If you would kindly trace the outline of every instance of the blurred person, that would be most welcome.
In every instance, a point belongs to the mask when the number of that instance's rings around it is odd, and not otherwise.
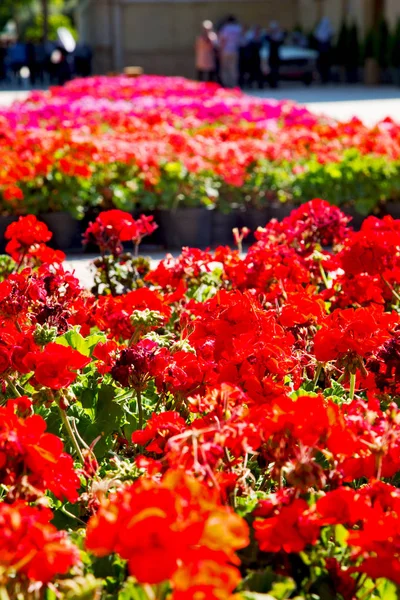
[[[57,54],[53,54],[57,48],[57,46],[55,42],[47,40],[44,44],[45,61],[44,66],[44,70],[48,77],[51,84],[56,84],[57,80],[57,74],[56,76],[57,69],[57,65],[54,59],[57,59]]]
[[[317,66],[322,83],[327,83],[331,80],[332,40],[334,32],[329,17],[323,17],[314,30],[314,36],[316,43],[316,48],[318,52],[318,57]]]
[[[7,54],[7,59],[11,70],[14,76],[18,81],[20,80],[19,75],[21,68],[26,65],[27,61],[26,50],[26,45],[21,42],[17,42],[9,47]]]
[[[57,85],[63,85],[71,79],[71,70],[69,62],[69,58],[68,53],[62,45],[58,45],[53,51],[50,57],[50,61],[53,66],[53,79]]]
[[[77,76],[82,77],[87,77],[91,75],[92,71],[92,57],[93,59],[92,51],[89,45],[85,44],[77,44],[73,57],[74,63],[74,72]]]
[[[6,56],[7,52],[6,48],[4,44],[0,43],[0,82],[4,82],[7,76],[6,61]]]
[[[308,46],[308,41],[307,37],[300,28],[293,30],[293,31],[291,35],[291,41],[292,45],[302,48],[307,48]]]
[[[234,87],[238,84],[239,72],[239,49],[242,37],[242,28],[235,17],[231,14],[227,19],[220,31],[219,38],[220,56],[220,64],[221,78],[222,82],[225,87]]]
[[[209,20],[205,20],[202,24],[202,33],[196,38],[195,55],[197,75],[199,81],[211,81],[216,79],[216,73],[217,69],[216,60],[216,55],[218,43],[218,37],[213,28],[213,23]]]
[[[36,68],[35,79],[41,83],[39,84],[43,84],[45,79],[45,73],[47,65],[47,58],[45,45],[43,43],[35,44],[35,66]]]
[[[238,68],[239,78],[238,82],[240,87],[245,87],[249,76],[249,55],[248,50],[250,41],[253,35],[253,32],[249,26],[245,25],[242,28],[242,33],[239,45],[238,54]]]
[[[269,80],[271,88],[277,88],[279,83],[280,62],[281,64],[280,55],[280,48],[283,44],[285,39],[285,33],[281,28],[277,21],[271,21],[266,37],[269,47],[268,65],[269,67]]]
[[[31,41],[26,42],[26,65],[29,70],[29,77],[31,85],[34,86],[36,82],[37,76],[36,56],[35,47],[34,43]]]
[[[261,56],[260,54],[263,42],[263,33],[260,26],[255,26],[250,40],[248,44],[249,77],[248,81],[250,86],[256,84],[262,90],[264,83],[264,76],[261,67]]]

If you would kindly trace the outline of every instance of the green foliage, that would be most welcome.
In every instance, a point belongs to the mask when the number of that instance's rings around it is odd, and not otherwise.
[[[93,294],[97,295],[104,294],[121,294],[144,286],[144,278],[150,270],[150,260],[143,257],[135,257],[128,253],[124,253],[117,258],[110,255],[95,260],[94,265],[96,268],[94,279],[94,284],[91,290]]]
[[[10,19],[16,19],[21,9],[28,7],[32,4],[32,0],[1,0],[0,5],[0,31],[2,31]]]
[[[57,40],[57,31],[60,27],[64,27],[69,30],[76,40],[78,36],[77,31],[73,25],[71,18],[69,16],[62,14],[53,14],[55,13],[49,15],[48,20],[48,36],[50,40]],[[44,21],[43,14],[37,13],[33,18],[25,29],[23,37],[28,40],[38,42],[42,39],[43,33]]]

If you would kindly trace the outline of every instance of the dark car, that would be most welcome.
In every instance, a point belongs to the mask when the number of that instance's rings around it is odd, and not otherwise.
[[[279,52],[280,58],[279,79],[286,80],[293,80],[302,81],[306,86],[312,83],[316,69],[318,54],[315,50],[289,45],[281,45]],[[268,43],[265,43],[260,51],[261,59],[261,66],[264,74],[268,79],[269,69],[268,63],[269,53],[269,48]]]

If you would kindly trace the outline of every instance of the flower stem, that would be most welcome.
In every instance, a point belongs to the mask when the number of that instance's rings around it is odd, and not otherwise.
[[[324,269],[320,260],[319,262],[319,268],[321,276],[323,280],[324,284],[327,289],[329,289],[330,286]]]
[[[137,390],[136,393],[137,398],[138,418],[138,425],[139,429],[143,429],[143,412],[142,399],[140,390]]]
[[[381,277],[383,281],[390,290],[398,302],[400,302],[400,296],[391,285],[385,278],[382,274]]]
[[[18,391],[11,379],[7,377],[6,379],[8,386],[13,394],[14,394],[15,398],[21,397],[21,395]]]
[[[57,402],[58,407],[60,412],[62,422],[78,455],[80,460],[83,465],[84,463],[84,458],[80,447],[74,433],[65,410],[60,406],[59,402]]]
[[[313,381],[313,392],[317,386],[319,378],[321,374],[322,369],[322,365],[320,364],[318,364],[316,369]]]
[[[350,393],[349,391],[350,399],[353,400],[354,398],[356,381],[356,374],[354,373],[350,373]]]

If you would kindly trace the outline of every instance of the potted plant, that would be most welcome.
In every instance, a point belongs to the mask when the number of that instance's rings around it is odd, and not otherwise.
[[[157,222],[159,222],[164,243],[167,248],[179,248],[186,246],[205,248],[211,245],[212,221],[212,213],[218,193],[212,185],[212,179],[206,172],[202,178],[198,174],[192,175],[180,162],[169,162],[161,166],[161,174],[159,182],[155,189],[158,199]]]
[[[35,212],[54,234],[49,245],[59,250],[80,250],[83,230],[83,221],[86,198],[86,193],[92,184],[90,179],[83,180],[67,176],[58,171],[39,189],[32,188],[31,193],[31,203],[35,203]]]
[[[231,245],[233,242],[233,235],[232,230],[240,225],[240,217],[242,198],[243,194],[241,188],[229,185],[222,181],[218,186],[218,196],[216,200],[215,208],[212,212],[212,231],[211,242],[213,246],[226,245]]]

